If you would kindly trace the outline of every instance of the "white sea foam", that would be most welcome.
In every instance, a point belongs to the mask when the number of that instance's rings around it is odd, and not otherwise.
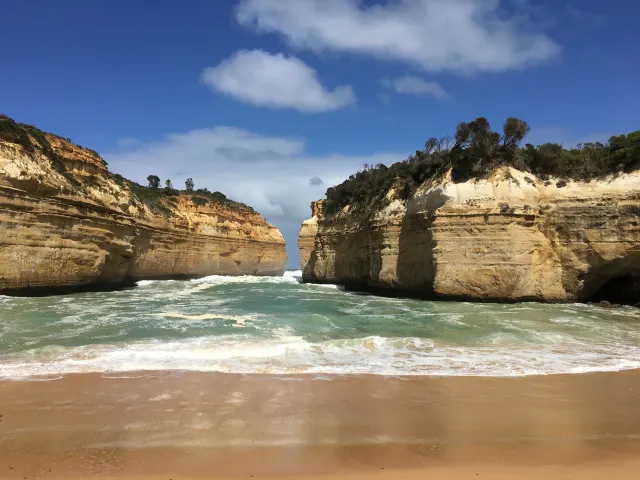
[[[304,285],[313,288],[331,290],[338,290],[343,291],[345,290],[345,286],[341,285],[327,284],[306,284]]]
[[[286,328],[273,338],[262,339],[233,335],[205,337],[169,342],[141,342],[122,345],[96,345],[81,347],[46,347],[36,356],[47,361],[6,361],[0,365],[0,377],[15,378],[36,375],[54,375],[85,372],[114,372],[168,370],[182,370],[253,374],[368,374],[391,375],[504,376],[515,376],[606,371],[640,368],[640,347],[592,346],[575,341],[566,344],[563,337],[548,338],[546,343],[524,347],[503,342],[497,349],[495,345],[471,348],[439,345],[428,339],[410,337],[390,338],[375,336],[360,338],[331,340],[315,343],[309,342],[301,337],[289,335]]]
[[[286,272],[282,275],[285,277],[291,277],[302,280],[301,279],[303,274],[302,270],[296,270],[292,271],[291,270],[287,271],[284,271]]]
[[[467,326],[467,324],[461,320],[464,319],[464,315],[456,314],[442,314],[437,317],[439,320],[454,326]]]
[[[183,370],[282,375],[305,373],[321,375],[336,374],[507,376],[587,372],[640,368],[640,331],[636,309],[609,309],[585,305],[548,306],[531,303],[512,305],[424,302],[368,296],[356,297],[340,292],[338,286],[303,284],[300,271],[289,271],[281,277],[213,276],[191,281],[142,281],[139,289],[101,294],[88,293],[53,299],[0,298],[3,303],[0,313],[0,377],[18,379],[38,375],[56,376],[75,372],[100,372],[117,377],[131,371]],[[228,321],[245,328],[230,336]],[[330,338],[338,334],[348,338]]]
[[[186,283],[186,280],[172,279],[156,279],[154,280],[140,280],[136,282],[136,286],[151,286],[169,287],[173,285],[180,285]]]
[[[301,284],[301,271],[292,272],[287,270],[284,275],[279,277],[275,276],[252,276],[248,275],[240,276],[226,276],[214,275],[192,280],[190,282],[200,284],[201,283],[217,285],[240,284]]]
[[[38,382],[43,382],[56,381],[65,378],[59,374],[52,374],[55,376],[45,376],[48,374],[42,374],[38,373],[36,374],[29,374],[10,376],[0,377],[5,380],[15,381]]]
[[[190,315],[177,312],[164,312],[155,314],[156,316],[194,321],[215,320],[231,320],[244,327],[245,321],[250,321],[255,319],[255,316],[246,315],[242,316],[226,314],[212,314]]]
[[[252,276],[248,275],[242,276],[226,276],[214,275],[192,280],[190,282],[201,284],[206,284],[210,286],[240,284],[262,284],[266,285],[273,284],[281,284],[300,285],[308,288],[329,290],[333,291],[338,290],[345,290],[345,286],[330,284],[307,284],[303,283],[301,269],[294,271],[286,271],[283,276]]]

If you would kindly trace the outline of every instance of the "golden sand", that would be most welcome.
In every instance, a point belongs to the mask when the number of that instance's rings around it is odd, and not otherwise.
[[[238,478],[355,479],[361,478],[438,479],[636,479],[640,470],[640,371],[514,378],[458,378],[355,376],[342,377],[314,376],[288,377],[202,373],[158,372],[71,375],[52,381],[0,381],[0,478],[17,479],[135,478],[140,479]]]

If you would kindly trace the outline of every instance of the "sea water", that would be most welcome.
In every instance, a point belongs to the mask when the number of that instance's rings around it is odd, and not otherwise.
[[[15,378],[73,373],[179,370],[281,375],[311,373],[338,374],[494,376],[518,376],[620,370],[640,367],[640,310],[631,307],[609,308],[579,304],[505,304],[420,301],[351,293],[338,286],[303,284],[299,272],[288,272],[282,277],[235,277],[213,276],[191,281],[140,281],[136,288],[112,292],[96,292],[38,298],[0,297],[0,377]]]

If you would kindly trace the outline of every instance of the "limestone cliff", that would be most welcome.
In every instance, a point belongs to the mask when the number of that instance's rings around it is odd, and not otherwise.
[[[393,188],[387,195],[387,206],[373,211],[351,213],[349,205],[339,213],[328,216],[323,215],[322,204],[314,204],[313,218],[304,222],[299,241],[305,281],[339,283],[357,288],[384,289],[418,296],[480,299],[572,301],[618,296],[631,303],[640,302],[640,172],[622,174],[587,183],[544,180],[509,167],[501,167],[485,178],[455,184],[449,175],[423,185],[406,202],[396,198]]]
[[[109,172],[105,163],[96,152],[73,144],[66,139],[14,122],[6,117],[0,117],[0,248],[0,291],[7,293],[40,289],[47,291],[55,287],[112,286],[140,279],[218,274],[223,275],[282,275],[286,267],[285,243],[281,233],[250,208],[209,194],[145,189]]]

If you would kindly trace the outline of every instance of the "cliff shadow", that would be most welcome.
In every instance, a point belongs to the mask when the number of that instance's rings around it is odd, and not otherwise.
[[[367,245],[368,243],[367,260],[368,267],[367,276],[367,284],[371,289],[379,288],[381,281],[381,275],[384,267],[383,262],[383,249],[387,248],[387,243],[381,226],[371,225],[367,229]]]
[[[633,252],[623,258],[597,266],[592,267],[588,272],[580,277],[583,282],[583,288],[579,295],[580,300],[596,302],[604,301],[617,304],[640,305],[640,252]]]
[[[400,289],[414,296],[424,297],[428,298],[434,296],[434,283],[436,271],[436,265],[434,257],[435,242],[433,232],[433,225],[436,210],[444,205],[448,199],[440,190],[435,190],[426,195],[421,201],[423,208],[418,209],[415,205],[408,203],[407,210],[401,225],[399,241],[397,265],[397,279]]]
[[[374,287],[378,284],[380,273],[382,269],[382,258],[383,236],[379,227],[366,222],[358,226],[357,230],[337,236],[333,239],[333,249],[335,256],[335,275],[338,282],[344,284],[348,289],[365,290]]]
[[[306,263],[302,263],[301,266],[302,274],[302,278],[309,280],[316,281],[317,279],[315,272],[316,265],[317,261],[317,252],[316,248],[313,248],[310,254]]]
[[[0,295],[4,295],[14,297],[48,297],[61,296],[82,293],[105,292],[110,292],[128,290],[136,288],[136,281],[130,278],[125,279],[117,282],[94,282],[75,285],[57,286],[38,286],[7,289],[0,289]]]
[[[371,226],[368,221],[340,227],[325,225],[329,233],[318,233],[314,240],[314,244],[307,261],[302,266],[304,280],[316,283],[322,283],[341,284],[351,290],[368,290],[371,285],[373,279],[377,279],[381,269],[381,253],[382,233],[376,228]]]

